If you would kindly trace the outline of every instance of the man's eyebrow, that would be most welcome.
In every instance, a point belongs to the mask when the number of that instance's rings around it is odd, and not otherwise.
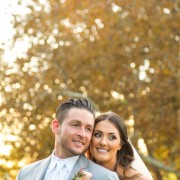
[[[72,119],[72,122],[79,122],[80,124],[80,121],[75,119]]]
[[[93,128],[94,128],[94,126],[90,124],[86,125]]]
[[[76,120],[78,119],[74,119],[70,122],[75,122],[81,124],[82,124],[82,121]],[[93,129],[94,125],[90,124],[87,124],[87,126],[91,126]]]

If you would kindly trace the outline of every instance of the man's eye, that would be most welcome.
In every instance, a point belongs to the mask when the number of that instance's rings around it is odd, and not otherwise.
[[[92,129],[91,128],[87,128],[88,133],[89,132],[92,132]]]
[[[80,125],[76,124],[72,124],[72,126],[75,126],[76,127]]]

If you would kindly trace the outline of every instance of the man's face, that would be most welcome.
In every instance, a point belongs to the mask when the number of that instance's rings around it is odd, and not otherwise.
[[[94,124],[94,118],[92,114],[88,111],[84,109],[73,108],[71,109],[70,109],[62,123],[62,124],[57,123],[59,124],[58,131],[53,131],[56,135],[56,145],[57,149],[58,149],[56,153],[59,157],[64,158],[82,154],[83,153],[88,149],[92,135]]]

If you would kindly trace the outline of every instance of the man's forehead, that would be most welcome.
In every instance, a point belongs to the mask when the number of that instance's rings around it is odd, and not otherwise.
[[[66,116],[66,118],[69,118],[79,120],[83,120],[84,118],[84,121],[90,121],[88,120],[92,121],[92,119],[94,123],[95,119],[92,113],[85,109],[75,108],[71,108],[73,109],[70,109]]]

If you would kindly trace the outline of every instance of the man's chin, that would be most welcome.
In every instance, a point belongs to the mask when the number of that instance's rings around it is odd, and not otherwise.
[[[71,152],[75,155],[80,155],[85,153],[87,151],[84,149],[73,149]]]

